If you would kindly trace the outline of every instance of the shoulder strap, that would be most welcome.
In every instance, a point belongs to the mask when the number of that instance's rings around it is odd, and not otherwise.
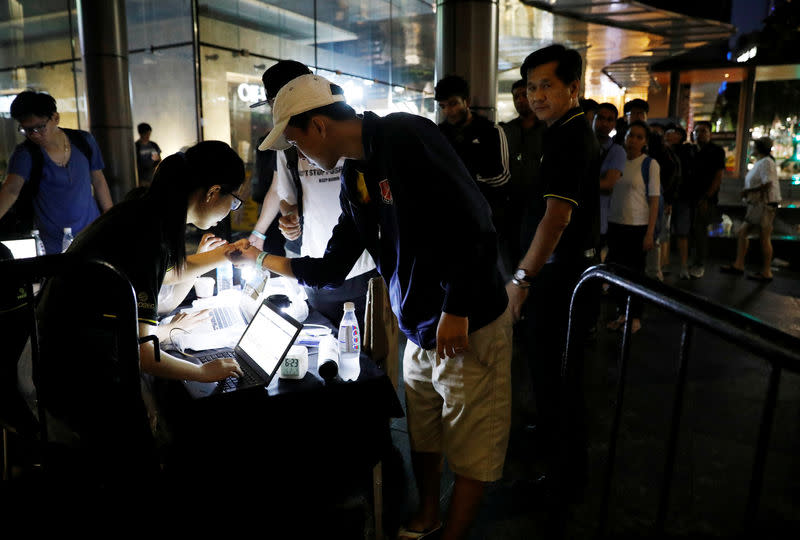
[[[28,195],[32,201],[34,200],[38,192],[43,170],[44,158],[43,151],[40,146],[27,139],[22,144],[27,150],[31,157],[31,169],[29,178],[27,183],[28,189]]]
[[[66,128],[60,128],[65,132],[71,143],[73,145],[85,156],[91,165],[92,156],[93,152],[82,130],[74,130]]]
[[[299,158],[296,147],[293,146],[284,151],[287,161],[287,165],[295,187],[298,212],[298,216],[303,217],[303,191],[298,168]]]

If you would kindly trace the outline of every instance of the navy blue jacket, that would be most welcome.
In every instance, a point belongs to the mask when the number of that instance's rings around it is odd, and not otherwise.
[[[340,201],[342,212],[322,259],[305,258],[291,259],[292,270],[302,284],[317,287],[340,284],[363,250],[369,250],[388,286],[392,306],[401,329],[410,340],[427,350],[435,348],[437,327],[441,312],[469,317],[469,332],[480,329],[500,316],[508,305],[503,280],[497,268],[497,241],[488,204],[458,156],[434,123],[422,117],[405,113],[396,113],[381,117],[367,111],[363,117],[362,134],[365,156],[364,161],[346,160],[342,174]]]

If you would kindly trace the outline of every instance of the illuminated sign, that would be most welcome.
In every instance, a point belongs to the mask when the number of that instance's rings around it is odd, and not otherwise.
[[[737,58],[737,62],[740,63],[746,62],[753,58],[757,55],[757,47],[754,46],[750,49],[742,54]]]
[[[13,95],[4,95],[0,96],[0,114],[5,115],[10,115],[10,109],[12,101],[17,97],[17,93]]]
[[[241,83],[237,89],[237,94],[240,100],[246,103],[254,103],[259,101],[266,100],[266,96],[265,91],[262,85],[255,84]]]

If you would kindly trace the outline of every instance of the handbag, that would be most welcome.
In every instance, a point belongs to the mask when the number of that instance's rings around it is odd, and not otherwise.
[[[749,193],[747,199],[747,207],[744,221],[752,225],[761,225],[762,220],[767,203],[766,202],[763,192],[756,193]]]

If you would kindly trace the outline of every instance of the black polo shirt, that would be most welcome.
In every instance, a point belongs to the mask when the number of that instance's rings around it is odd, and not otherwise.
[[[158,293],[168,267],[170,258],[162,237],[161,212],[148,197],[140,199],[120,203],[102,215],[76,237],[67,254],[84,259],[97,259],[110,263],[125,275],[131,283],[136,295],[139,322],[157,325],[157,305]],[[54,279],[49,281],[43,291],[39,308],[43,325],[52,320],[53,316],[61,318],[68,316],[78,319],[82,317],[89,319],[115,316],[118,309],[119,298],[109,294],[111,284],[104,278],[96,279],[95,275],[70,280]]]
[[[540,181],[531,186],[530,205],[523,225],[522,248],[527,250],[533,239],[536,229],[545,213],[548,199],[557,198],[571,204],[573,208],[571,220],[554,251],[554,259],[568,261],[581,261],[586,251],[597,247],[599,236],[599,175],[601,151],[596,137],[587,123],[582,109],[577,107],[570,110],[546,130],[543,137],[543,154],[539,172]]]
[[[699,148],[694,156],[691,166],[691,177],[687,186],[687,193],[689,200],[698,201],[706,198],[707,193],[711,186],[714,178],[718,171],[725,169],[725,152],[721,147],[711,142],[710,142]],[[715,192],[709,200],[715,204],[718,202],[718,196]]]

